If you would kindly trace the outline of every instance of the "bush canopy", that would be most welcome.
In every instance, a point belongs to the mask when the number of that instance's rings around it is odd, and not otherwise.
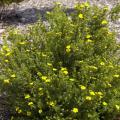
[[[76,4],[74,12],[66,13],[66,9],[59,4],[56,5],[52,11],[46,13],[46,19],[49,24],[45,24],[40,20],[33,25],[27,28],[26,32],[15,29],[9,31],[8,35],[3,35],[4,40],[0,52],[0,89],[1,93],[5,92],[8,97],[8,100],[11,107],[11,120],[113,120],[114,116],[119,113],[120,107],[120,79],[119,50],[120,46],[116,41],[116,34],[110,30],[109,25],[109,17],[110,11],[107,6],[102,7],[92,6],[86,2],[81,4]]]

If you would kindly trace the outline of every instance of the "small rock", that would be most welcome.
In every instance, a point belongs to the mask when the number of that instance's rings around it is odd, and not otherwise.
[[[21,18],[21,22],[24,23],[26,22],[26,18]]]
[[[0,34],[2,34],[5,30],[6,29],[0,29]]]

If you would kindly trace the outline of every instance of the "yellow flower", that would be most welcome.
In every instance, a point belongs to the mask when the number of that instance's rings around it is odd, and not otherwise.
[[[47,78],[47,76],[42,76],[41,78],[42,80],[46,80]]]
[[[47,76],[42,76],[41,79],[45,81],[43,82],[47,82],[46,83],[50,82],[50,79],[47,78]]]
[[[90,6],[88,2],[86,2],[83,4],[87,7],[89,7]]]
[[[78,108],[73,108],[72,111],[74,113],[78,113]]]
[[[84,19],[83,14],[79,14],[79,18],[83,19],[83,17]]]
[[[57,32],[56,35],[61,35],[63,33],[61,32]]]
[[[15,110],[18,111],[19,110],[19,106],[18,108],[17,106]]]
[[[46,13],[46,14],[50,15],[51,14],[48,10]]]
[[[40,91],[44,89],[42,88],[37,89]]]
[[[63,67],[62,66],[61,71],[64,71],[68,69],[64,67]]]
[[[110,83],[106,84],[110,87],[112,87],[112,85]]]
[[[11,50],[6,46],[1,47],[4,49],[2,50],[6,50],[8,52]]]
[[[94,41],[91,40],[89,38],[86,42],[90,43]]]
[[[108,35],[112,35],[113,33],[108,31]]]
[[[104,66],[106,64],[104,62],[100,62],[100,65]]]
[[[47,63],[48,66],[52,66],[52,64],[51,63]]]
[[[77,8],[78,6],[78,4],[76,4],[75,3],[74,8]]]
[[[88,67],[95,70],[99,69],[95,66],[90,66]]]
[[[80,8],[84,8],[86,6],[84,4],[80,4]]]
[[[53,107],[55,106],[55,102],[51,101],[50,103],[49,101],[49,105]]]
[[[101,92],[96,92],[96,94],[102,96],[104,94]]]
[[[27,116],[31,116],[32,113],[29,111],[27,111]]]
[[[103,98],[103,93],[101,92],[95,92],[95,94],[99,96],[100,99]]]
[[[46,54],[42,53],[42,56],[44,57],[48,56]]]
[[[68,71],[66,70],[62,72],[66,75],[68,75]]]
[[[69,53],[71,52],[71,49],[66,49],[66,52]]]
[[[29,102],[28,105],[29,106],[33,106],[33,102]]]
[[[50,79],[46,79],[45,82],[48,83],[50,82]]]
[[[40,115],[42,113],[42,109],[41,108],[38,112]]]
[[[120,77],[118,76],[120,75],[116,74],[114,75],[113,76],[113,77],[118,78]]]
[[[68,79],[73,82],[74,81],[76,80],[72,78]]]
[[[90,90],[89,92],[91,96],[95,96],[95,92]]]
[[[30,50],[26,50],[26,52],[30,52]]]
[[[53,71],[57,71],[57,69],[55,68],[53,68]]]
[[[99,96],[101,100],[103,97],[103,96]]]
[[[4,82],[5,84],[9,84],[10,83],[9,79],[5,79]]]
[[[109,105],[105,102],[101,103],[105,106]]]
[[[22,113],[22,110],[20,108],[18,111],[18,114]]]
[[[12,74],[11,77],[14,78],[17,76],[14,74]]]
[[[38,88],[39,91],[43,90],[43,88]]]
[[[37,74],[39,77],[43,75],[42,74],[41,72],[37,72]]]
[[[71,47],[72,46],[68,45],[67,44],[66,49],[70,49]]]
[[[89,96],[86,96],[86,100],[91,101],[93,99]]]
[[[103,20],[101,23],[102,25],[106,25],[108,23],[107,20]]]
[[[81,85],[80,86],[81,90],[85,90],[87,88],[85,86]]]
[[[31,86],[35,83],[32,82],[28,84],[32,85]]]
[[[25,99],[29,99],[30,97],[30,95],[28,93],[26,96],[25,94]]]
[[[66,47],[66,51],[68,54],[71,50],[71,47],[72,46],[68,45]]]
[[[6,58],[5,62],[8,63],[9,62]]]
[[[120,106],[119,105],[115,105],[116,109],[119,110],[120,110]]]
[[[4,52],[2,51],[0,51],[1,55],[4,55]]]
[[[93,16],[94,19],[98,18],[96,17],[98,16]]]
[[[22,45],[26,44],[26,42],[21,42],[18,44]]]
[[[56,2],[55,1],[56,5],[61,5],[61,2]]]
[[[87,39],[91,38],[91,35],[88,34],[86,37]]]
[[[61,70],[66,76],[68,73],[67,68],[62,67]]]
[[[4,56],[10,56],[11,54],[11,52],[9,52]]]
[[[106,6],[105,5],[104,10],[108,10],[110,9]]]
[[[112,65],[107,66],[110,68],[114,68],[114,66]]]
[[[84,61],[82,60],[80,61],[78,62],[80,63],[84,63]]]

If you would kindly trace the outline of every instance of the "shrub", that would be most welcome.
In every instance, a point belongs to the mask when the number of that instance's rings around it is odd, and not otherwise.
[[[44,25],[43,22],[39,21],[33,26],[29,26],[27,32],[25,33],[16,29],[9,30],[8,36],[3,35],[4,42],[1,48],[0,53],[0,83],[1,93],[5,92],[9,99],[8,100],[10,104],[12,114],[11,119],[20,120],[89,120],[108,120],[113,119],[115,114],[119,113],[120,107],[120,74],[119,55],[118,57],[119,49],[119,45],[116,41],[115,34],[114,32],[110,31],[108,18],[110,12],[107,7],[100,8],[96,6],[90,6],[89,3],[84,3],[80,4],[77,4],[73,13],[67,14],[65,8],[58,4],[54,8],[51,12],[47,12],[46,17],[49,25]]]

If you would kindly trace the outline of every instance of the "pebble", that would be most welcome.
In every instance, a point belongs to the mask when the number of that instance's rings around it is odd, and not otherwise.
[[[0,29],[0,34],[2,34],[5,30],[6,29]]]

